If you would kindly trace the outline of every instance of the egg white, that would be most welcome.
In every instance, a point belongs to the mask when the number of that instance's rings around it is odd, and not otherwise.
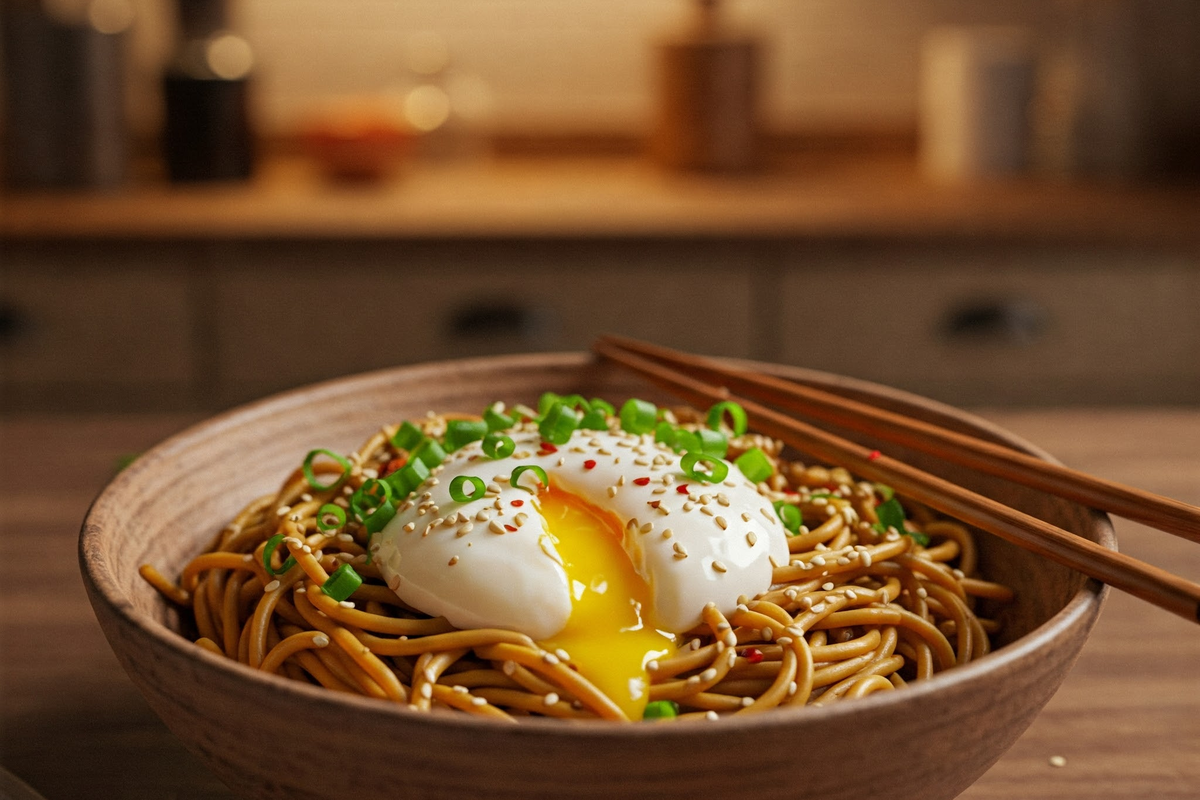
[[[537,640],[550,638],[565,626],[571,613],[571,586],[531,491],[537,483],[533,471],[523,473],[516,488],[507,481],[514,468],[525,463],[542,467],[555,486],[616,517],[624,531],[623,546],[634,567],[650,586],[654,607],[643,610],[648,625],[677,634],[697,626],[703,606],[711,601],[726,614],[733,611],[742,596],[752,597],[769,589],[773,564],[788,563],[787,535],[768,501],[732,463],[725,481],[710,484],[689,479],[680,469],[680,456],[648,435],[637,436],[621,432],[576,430],[568,443],[545,450],[536,427],[528,423],[507,432],[517,445],[512,456],[498,460],[485,456],[478,441],[453,452],[372,540],[372,553],[389,587],[406,603],[461,628],[495,627],[519,631]],[[480,477],[489,488],[484,498],[463,503],[451,499],[449,485],[459,474]]]

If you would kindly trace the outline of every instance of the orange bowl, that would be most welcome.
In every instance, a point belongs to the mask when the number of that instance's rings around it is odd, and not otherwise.
[[[126,469],[98,496],[83,525],[79,554],[88,595],[110,644],[134,683],[172,731],[235,791],[254,798],[392,798],[397,796],[463,798],[691,798],[707,796],[849,800],[882,793],[893,800],[954,798],[1012,745],[1062,683],[1101,610],[1106,591],[1100,584],[985,534],[979,539],[984,574],[1015,587],[1018,599],[1003,613],[1004,632],[992,654],[903,689],[827,706],[790,709],[699,724],[649,725],[535,719],[513,726],[465,715],[422,714],[387,702],[339,694],[269,675],[203,651],[176,633],[177,615],[138,574],[139,564],[153,563],[169,576],[179,571],[247,501],[272,490],[314,445],[351,450],[381,425],[435,410],[476,410],[495,400],[534,403],[542,391],[604,396],[614,401],[634,395],[664,403],[670,400],[631,376],[580,353],[486,358],[406,367],[340,379],[276,396],[215,417],[163,442]],[[764,370],[1044,456],[1036,448],[976,417],[925,399],[864,382],[783,366],[754,365]],[[1107,518],[1069,502],[902,451],[901,458],[1112,548],[1116,542]]]

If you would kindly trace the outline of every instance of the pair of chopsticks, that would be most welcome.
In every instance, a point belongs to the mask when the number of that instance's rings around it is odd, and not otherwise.
[[[939,511],[1195,622],[1200,622],[1200,585],[1095,543],[861,445],[799,421],[764,403],[869,435],[1155,527],[1200,543],[1200,508],[1053,464],[1008,448],[834,394],[703,357],[623,337],[605,335],[592,344],[594,353],[643,376],[654,384],[700,407],[730,399],[744,407],[757,430],[826,462],[842,466],[867,479],[888,484],[898,492]]]

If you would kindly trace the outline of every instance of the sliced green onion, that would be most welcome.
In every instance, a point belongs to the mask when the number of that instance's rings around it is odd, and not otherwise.
[[[747,416],[744,410],[738,403],[730,401],[723,401],[712,406],[708,412],[707,421],[709,429],[719,430],[725,413],[729,414],[732,430],[735,436],[742,436],[747,431]]]
[[[449,493],[452,499],[460,503],[465,503],[484,498],[486,491],[486,484],[481,478],[471,475],[459,475],[452,480],[449,487]],[[473,492],[463,492],[463,487],[468,484],[472,486]]]
[[[894,496],[895,492],[891,486],[881,483],[872,484],[876,490],[882,497],[886,501],[891,500]]]
[[[538,406],[538,416],[543,415],[554,405],[562,401],[562,397],[554,392],[545,392],[539,397]]]
[[[264,568],[271,576],[278,576],[285,573],[295,566],[297,562],[295,557],[290,554],[278,570],[274,569],[271,565],[273,555],[285,538],[284,534],[276,534],[268,539],[263,551],[262,558]]]
[[[675,430],[672,440],[669,443],[672,448],[675,452],[686,452],[703,453],[704,449],[700,438],[696,432],[680,428]]]
[[[700,451],[706,454],[715,456],[719,458],[724,458],[727,452],[728,444],[728,440],[724,433],[716,430],[704,429],[699,429],[694,432],[698,440]]]
[[[630,398],[623,405],[620,411],[621,429],[627,432],[640,435],[654,430],[657,420],[657,407],[650,403],[636,398]]]
[[[655,427],[655,442],[667,444],[669,446],[674,442],[676,435],[676,426],[666,421],[659,421]]]
[[[549,483],[547,474],[543,468],[537,465],[521,465],[513,469],[510,478],[510,485],[515,488],[521,488],[536,494],[535,491],[519,485],[520,476],[527,471],[532,471],[540,481],[543,487],[548,487]]]
[[[567,444],[580,421],[581,415],[571,407],[563,403],[557,403],[549,408],[545,413],[538,427],[540,433],[543,439],[556,445]]]
[[[363,583],[362,579],[349,563],[343,563],[337,570],[333,572],[321,587],[323,592],[338,602],[346,601]]]
[[[735,464],[750,481],[757,484],[767,479],[773,474],[774,470],[770,461],[764,451],[756,446],[744,452],[735,460]]]
[[[643,719],[650,719],[673,718],[678,716],[679,706],[676,702],[669,700],[656,700],[648,703],[643,714]]]
[[[612,416],[616,414],[616,411],[613,405],[600,398],[592,398],[590,402],[591,409],[594,411],[598,410],[603,412],[608,416]]]
[[[420,442],[424,435],[420,428],[408,421],[405,421],[391,438],[391,443],[395,448],[407,451]]]
[[[905,520],[904,510],[898,499],[893,497],[875,507],[875,512],[884,533],[889,528],[894,528],[897,532],[904,533],[906,529],[904,524]]]
[[[487,426],[489,432],[510,429],[515,423],[515,418],[497,411],[495,405],[485,410],[483,414],[483,419]]]
[[[384,479],[393,489],[395,499],[399,501],[408,496],[430,476],[430,468],[418,459],[409,461],[406,465],[391,473]]]
[[[341,484],[349,475],[351,468],[349,460],[336,453],[326,449],[311,450],[306,456],[302,468],[306,480],[311,487],[319,492],[335,488]],[[324,455],[332,459],[342,467],[342,471],[338,477],[333,483],[323,484],[318,481],[313,469],[313,460],[320,455]]]
[[[328,503],[321,506],[316,517],[316,524],[318,529],[322,532],[326,532],[339,529],[345,525],[346,521],[345,509],[332,503]]]
[[[426,466],[432,469],[446,460],[446,453],[442,446],[434,439],[425,437],[409,451],[409,460],[418,459]]]
[[[491,432],[484,437],[481,444],[484,454],[493,459],[505,458],[511,455],[515,450],[515,443],[513,439],[506,435],[494,432]]]
[[[728,474],[728,465],[719,458],[702,452],[688,452],[682,457],[680,466],[683,472],[693,480],[712,483],[718,483],[724,480]],[[708,464],[711,470],[707,473],[699,468],[700,463]]]
[[[796,535],[802,525],[802,516],[800,511],[796,506],[791,504],[784,500],[777,500],[772,504],[781,522],[790,535]]]
[[[368,479],[350,496],[350,508],[356,519],[361,522],[365,522],[368,516],[368,512],[381,506],[393,498],[394,494],[394,486],[386,480]]]
[[[482,420],[452,420],[447,423],[447,428],[443,441],[447,450],[454,451],[471,442],[482,439],[488,433],[488,427],[486,422]]]
[[[592,430],[607,430],[608,426],[608,417],[603,410],[594,408],[592,410],[585,413],[579,424],[579,429]]]

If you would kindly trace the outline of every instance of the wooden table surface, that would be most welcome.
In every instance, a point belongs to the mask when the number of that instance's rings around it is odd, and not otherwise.
[[[109,651],[84,594],[75,555],[77,532],[89,503],[123,454],[139,451],[194,420],[176,415],[105,417],[12,417],[0,420],[0,498],[0,534],[6,555],[0,566],[0,765],[51,800],[85,798],[200,800],[232,797],[229,792],[169,734],[140,698]],[[967,800],[1036,800],[1043,798],[1090,800],[1200,799],[1200,627],[1114,592],[1077,665],[1058,694],[1017,744],[963,797]],[[1004,411],[984,414],[1046,448],[1070,465],[1200,505],[1200,408],[1185,409]],[[1200,580],[1200,546],[1117,520],[1122,550],[1194,580]],[[1066,760],[1062,766],[1051,765],[1055,755]]]

